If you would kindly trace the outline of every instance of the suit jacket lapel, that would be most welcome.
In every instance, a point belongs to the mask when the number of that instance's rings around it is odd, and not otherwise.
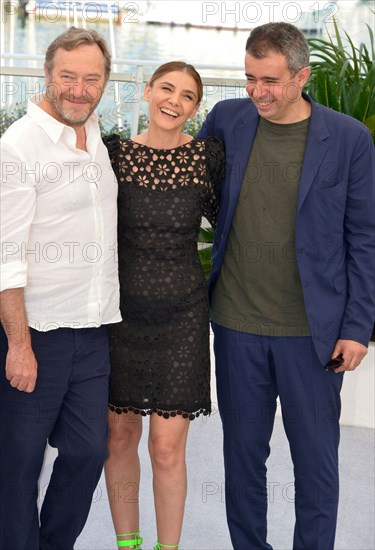
[[[224,231],[224,234],[227,234],[232,223],[245,172],[253,142],[255,137],[259,121],[259,116],[250,111],[246,113],[241,122],[235,129],[234,134],[234,155],[230,177],[229,190],[229,196],[228,207]]]
[[[311,117],[301,175],[298,196],[298,202],[297,211],[299,211],[314,180],[321,164],[326,154],[328,147],[327,140],[329,133],[324,119],[324,115],[319,105],[310,100],[312,107]]]

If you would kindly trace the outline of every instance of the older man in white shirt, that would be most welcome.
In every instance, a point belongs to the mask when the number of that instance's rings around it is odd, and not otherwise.
[[[117,184],[106,149],[101,140],[97,116],[93,112],[100,100],[110,73],[110,55],[103,39],[94,31],[71,28],[57,38],[49,47],[46,54],[46,93],[29,101],[27,114],[8,129],[1,142],[1,268],[0,409],[0,549],[5,550],[71,550],[86,521],[92,498],[107,452],[107,423],[106,419],[109,360],[106,324],[120,321],[116,250]],[[39,518],[37,507],[37,485],[47,441],[59,451]]]

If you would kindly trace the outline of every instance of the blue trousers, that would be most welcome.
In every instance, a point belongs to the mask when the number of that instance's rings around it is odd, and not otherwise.
[[[326,372],[319,361],[311,337],[271,337],[242,333],[213,324],[216,365],[218,404],[223,426],[226,499],[227,520],[234,550],[250,550],[273,549],[267,541],[267,489],[266,462],[270,452],[269,444],[273,428],[277,396],[280,400],[284,428],[289,442],[295,477],[295,512],[296,518],[293,546],[293,550],[333,550],[336,526],[339,488],[338,465],[340,394],[343,376],[332,372]]]
[[[0,550],[71,550],[87,519],[94,491],[101,474],[104,461],[107,455],[107,422],[109,359],[107,332],[105,326],[100,328],[76,329],[64,328],[42,333],[31,329],[32,346],[38,363],[38,376],[36,388],[32,393],[21,392],[11,387],[5,376],[5,361],[7,350],[7,340],[2,327],[0,331],[0,544]],[[58,452],[39,518],[37,506],[38,485],[47,440]]]

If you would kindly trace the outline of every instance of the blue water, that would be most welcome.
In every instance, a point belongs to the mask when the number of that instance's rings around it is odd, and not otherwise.
[[[244,48],[248,31],[237,31],[146,25],[138,15],[122,17],[124,24],[114,26],[116,56],[132,59],[143,59],[154,60],[158,63],[175,58],[181,58],[196,64],[229,64],[242,65]],[[293,5],[298,6],[307,13],[312,13],[318,5],[324,8],[318,18],[323,24],[323,31],[333,32],[332,18],[325,14],[330,12],[334,15],[341,29],[346,30],[357,44],[361,41],[368,42],[368,34],[364,23],[374,26],[374,17],[375,1],[353,0],[322,1],[302,0],[296,2],[278,1],[274,0],[275,6],[284,2],[290,8],[279,13],[294,14]],[[23,26],[21,17],[11,17],[3,12],[2,18],[5,22],[2,43],[4,53],[11,51],[43,54],[49,43],[66,28],[65,16],[61,13],[55,16],[56,22],[51,15],[46,22],[30,14]],[[239,12],[241,17],[240,24],[247,23],[246,14],[257,13],[244,9],[252,4],[262,5],[260,1],[252,2],[219,2],[226,5],[228,11],[235,3],[242,6]],[[176,18],[178,11],[186,2],[162,1],[157,4],[170,7],[170,20]],[[89,26],[102,33],[110,43],[109,25],[103,20],[99,23],[89,23]],[[235,24],[235,19],[229,15],[221,19],[223,24]],[[190,3],[195,8],[209,3],[195,1]],[[141,6],[143,2],[126,2],[125,5]],[[264,17],[257,23],[249,24],[249,29],[265,21]],[[270,14],[263,9],[263,16]],[[114,4],[121,5],[121,1]]]
[[[213,102],[223,98],[243,96],[244,77],[242,68],[247,31],[236,31],[149,25],[130,15],[122,25],[114,25],[115,57],[131,60],[145,60],[154,62],[153,66],[146,69],[146,73],[150,74],[161,63],[175,59],[180,59],[196,65],[229,65],[232,69],[223,71],[218,68],[200,69],[201,76],[216,78],[214,85],[206,87],[206,103],[203,108],[211,106]],[[17,16],[5,17],[3,12],[1,47],[4,53],[23,53],[44,55],[46,48],[55,37],[66,29],[65,17],[60,15],[54,23],[50,17],[48,22],[38,20],[33,14],[24,20]],[[362,42],[369,43],[368,34],[365,23],[372,24],[375,16],[371,11],[375,6],[375,1],[351,0],[340,0],[336,2],[320,2],[320,6],[327,6],[335,12],[340,28],[348,32],[356,45]],[[34,89],[38,92],[37,81],[42,86],[44,80],[27,77],[17,78],[3,77],[1,89],[1,107],[8,108],[16,103],[24,105]],[[130,119],[134,102],[131,97],[134,85],[120,84],[121,116]],[[113,122],[116,118],[113,112],[115,94],[113,86],[107,92],[101,104],[101,109]],[[104,36],[110,44],[111,38],[108,23],[103,21],[99,23],[90,23],[89,27],[94,28]],[[235,78],[237,83],[234,88],[228,87],[220,88],[220,92],[212,93],[216,83],[220,85],[220,78]],[[305,0],[298,2],[290,2],[290,6],[300,4],[305,11],[314,9],[318,3],[311,0]],[[323,37],[327,38],[327,31],[333,34],[333,24],[328,21],[323,27]],[[170,1],[171,19],[173,18],[173,10],[178,10],[182,3]],[[134,70],[129,66],[121,66],[122,70],[134,74]],[[245,13],[244,8],[252,3],[241,2],[241,14]],[[15,60],[13,66],[25,66],[26,62]],[[42,67],[42,63],[33,61],[29,66]],[[148,111],[142,102],[141,113]],[[227,8],[236,2],[226,2]],[[194,7],[199,3],[193,1]]]

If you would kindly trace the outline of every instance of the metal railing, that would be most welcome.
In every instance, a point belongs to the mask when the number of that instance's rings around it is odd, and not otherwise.
[[[147,82],[158,63],[154,61],[142,60],[132,60],[120,58],[112,58],[112,65],[113,69],[110,76],[110,81],[106,88],[110,90],[114,108],[113,111],[118,113],[117,122],[120,128],[122,123],[121,118],[122,108],[126,102],[131,120],[131,132],[133,136],[137,133],[140,116],[140,112],[143,94],[143,86]],[[15,92],[20,91],[17,79],[25,77],[34,79],[34,90],[36,79],[44,78],[43,64],[45,56],[39,55],[33,55],[9,53],[0,54],[2,79],[1,86],[1,108],[11,108],[17,95]],[[208,72],[219,76],[202,76],[204,87],[204,105],[209,109],[217,100],[237,97],[244,97],[244,86],[243,67],[230,65],[211,65],[203,64],[194,66],[201,72]],[[219,73],[224,74],[228,72],[233,73],[238,72],[239,78],[220,76]],[[33,95],[29,86],[29,96]],[[25,93],[21,103],[25,103]],[[40,65],[33,68],[30,64]],[[7,83],[4,77],[9,77]],[[127,85],[121,88],[121,84]]]

